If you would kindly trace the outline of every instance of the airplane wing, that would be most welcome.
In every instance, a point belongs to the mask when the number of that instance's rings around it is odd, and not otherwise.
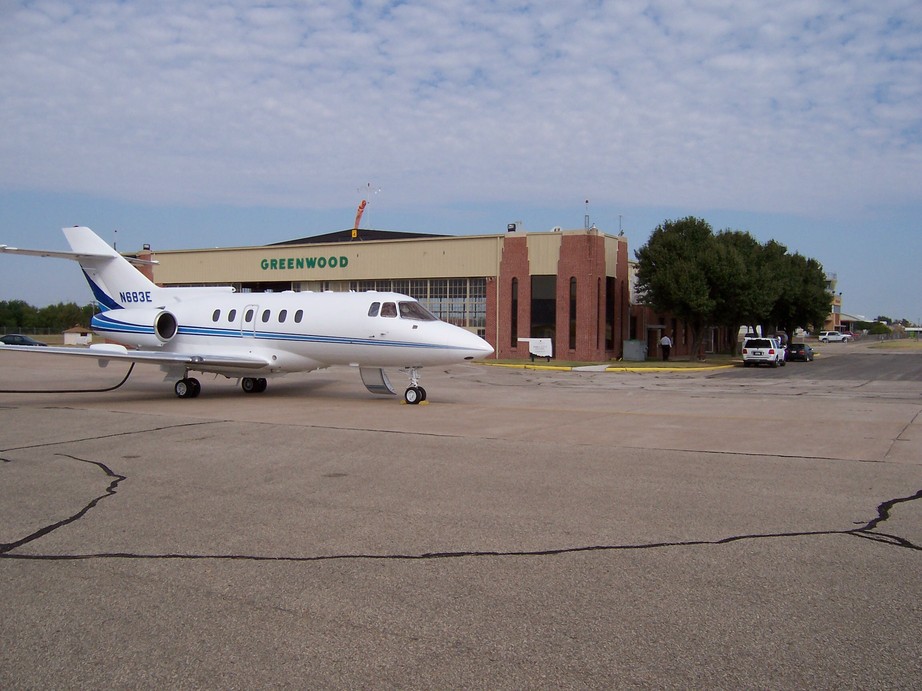
[[[222,372],[229,368],[258,370],[269,366],[269,361],[263,358],[242,356],[230,356],[210,354],[192,354],[154,351],[132,350],[116,344],[95,344],[87,348],[75,347],[47,347],[0,345],[0,351],[11,350],[35,353],[96,358],[101,364],[113,360],[152,364],[186,366],[197,371]]]

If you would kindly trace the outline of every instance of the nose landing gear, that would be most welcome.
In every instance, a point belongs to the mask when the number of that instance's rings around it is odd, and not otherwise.
[[[426,392],[423,387],[415,386],[410,386],[405,390],[404,398],[406,403],[414,405],[426,400]]]
[[[409,368],[410,385],[406,390],[404,394],[404,399],[407,404],[416,405],[426,400],[427,396],[426,391],[423,387],[419,386],[419,375],[418,368],[413,367]]]

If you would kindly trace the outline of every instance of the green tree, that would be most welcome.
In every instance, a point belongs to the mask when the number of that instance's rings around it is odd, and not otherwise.
[[[28,331],[35,329],[65,330],[75,325],[88,326],[95,311],[94,304],[89,304],[82,307],[72,303],[60,303],[40,308],[32,306],[21,300],[0,301],[0,325],[8,330],[13,329]]]
[[[634,252],[637,259],[637,293],[640,301],[659,312],[668,313],[685,321],[693,335],[693,352],[700,352],[700,346],[710,326],[724,326],[731,336],[730,350],[735,351],[737,334],[741,325],[760,325],[763,333],[774,333],[780,328],[792,336],[796,327],[815,328],[822,325],[829,312],[832,296],[826,289],[826,280],[822,265],[816,260],[789,253],[785,246],[773,240],[761,244],[748,232],[727,229],[715,235],[707,221],[690,216],[676,221],[666,221],[654,230],[647,243]]]
[[[22,300],[0,301],[0,325],[8,329],[17,329],[26,326],[31,326],[34,316],[35,309]]]
[[[679,220],[664,222],[653,231],[647,243],[634,252],[637,259],[637,293],[640,300],[659,312],[669,313],[683,320],[692,331],[692,352],[697,353],[709,327],[716,322],[716,312],[718,304],[714,282],[714,259],[717,244],[711,226],[703,219],[690,216]]]
[[[37,320],[40,325],[46,328],[63,331],[76,325],[88,326],[93,313],[92,305],[81,307],[73,303],[59,303],[38,309]]]
[[[796,253],[785,255],[782,263],[779,264],[781,293],[773,306],[770,315],[773,324],[782,329],[792,338],[796,328],[816,329],[822,326],[829,313],[832,297],[826,286],[825,270],[817,260]]]
[[[855,328],[864,331],[871,335],[888,335],[892,334],[892,329],[879,318],[878,320],[873,322],[859,321],[855,323]]]
[[[725,327],[730,338],[729,348],[735,355],[737,343],[736,335],[742,325],[762,324],[767,319],[780,291],[779,284],[773,273],[772,266],[776,253],[774,245],[763,246],[748,232],[727,229],[717,234],[717,242],[712,264],[712,277],[715,287],[715,298],[717,305],[715,312],[716,324]]]

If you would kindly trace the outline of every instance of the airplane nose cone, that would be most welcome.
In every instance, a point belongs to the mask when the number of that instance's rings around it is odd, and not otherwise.
[[[474,353],[465,357],[465,359],[470,360],[477,360],[485,358],[489,356],[495,352],[493,347],[486,341],[475,334],[470,333],[469,345],[468,343],[466,347]]]

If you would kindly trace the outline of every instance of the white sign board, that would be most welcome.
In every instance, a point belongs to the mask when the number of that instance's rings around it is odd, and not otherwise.
[[[518,342],[527,342],[529,345],[529,353],[535,356],[548,358],[553,357],[552,350],[552,339],[546,338],[519,338]]]

